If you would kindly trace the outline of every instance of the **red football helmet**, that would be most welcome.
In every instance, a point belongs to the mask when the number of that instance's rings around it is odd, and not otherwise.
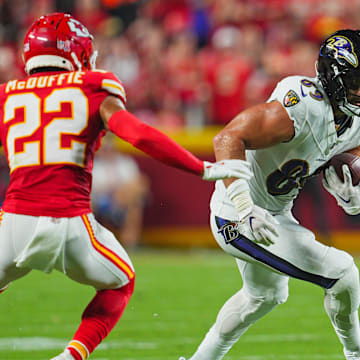
[[[43,67],[53,67],[65,69],[70,71],[83,70],[90,70],[95,68],[95,64],[97,53],[93,48],[93,37],[89,32],[87,28],[69,14],[59,13],[46,15],[41,17],[33,23],[25,36],[24,41],[23,55],[25,66],[25,70],[28,75],[32,69]]]

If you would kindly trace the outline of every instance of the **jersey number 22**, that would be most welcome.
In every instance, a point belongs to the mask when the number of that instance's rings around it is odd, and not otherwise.
[[[78,88],[66,88],[55,90],[43,100],[43,113],[49,113],[60,112],[62,103],[71,103],[72,113],[71,117],[64,118],[55,116],[43,129],[42,140],[24,141],[22,151],[15,151],[15,142],[20,139],[32,136],[41,126],[42,104],[42,100],[33,92],[11,95],[7,99],[4,106],[4,124],[14,119],[16,110],[23,108],[24,114],[24,121],[10,126],[8,132],[6,143],[8,154],[10,172],[14,171],[16,168],[28,166],[59,164],[73,164],[79,166],[84,166],[86,143],[72,139],[70,147],[63,147],[61,142],[62,134],[73,135],[78,135],[88,126],[88,100],[84,93]],[[43,149],[41,158],[41,145]]]

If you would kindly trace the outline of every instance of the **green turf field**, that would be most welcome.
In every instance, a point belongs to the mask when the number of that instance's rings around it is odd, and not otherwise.
[[[214,320],[218,310],[225,300],[240,287],[241,283],[234,260],[219,250],[210,252],[192,253],[163,252],[159,251],[133,253],[132,258],[137,271],[136,290],[122,319],[101,346],[90,357],[94,360],[135,360],[139,359],[158,360],[177,360],[180,355],[189,356],[196,348],[205,333]],[[0,360],[47,360],[59,353],[64,345],[69,341],[79,322],[80,314],[95,292],[90,288],[74,283],[58,272],[47,275],[38,272],[34,272],[13,284],[0,297],[1,316],[0,321]],[[323,290],[314,286],[293,279],[290,283],[290,297],[286,304],[281,305],[247,332],[227,355],[227,360],[291,360],[344,359],[341,347],[334,334],[329,321],[322,306]]]

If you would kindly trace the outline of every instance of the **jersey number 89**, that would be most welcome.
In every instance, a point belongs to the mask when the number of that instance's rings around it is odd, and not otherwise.
[[[41,125],[42,107],[42,99],[38,97],[35,93],[27,93],[11,95],[7,98],[4,107],[4,124],[14,119],[16,110],[23,108],[24,114],[24,121],[10,125],[7,136],[6,144],[8,153],[10,172],[20,167],[41,165],[60,164],[72,164],[83,167],[84,165],[86,144],[76,140],[71,140],[71,147],[63,147],[61,139],[63,134],[72,135],[78,135],[88,126],[88,100],[84,93],[78,88],[66,88],[55,90],[43,100],[43,112],[46,113],[60,112],[62,103],[70,103],[72,111],[71,117],[65,118],[55,116],[43,129],[42,140],[24,141],[22,151],[16,151],[15,146],[16,141],[31,136],[40,129]],[[41,145],[43,150],[41,155]]]
[[[276,196],[279,195],[284,195],[288,193],[295,188],[300,188],[304,185],[305,179],[308,174],[309,170],[309,164],[304,160],[297,159],[293,159],[285,163],[281,168],[276,170],[269,175],[266,182],[268,192],[272,195]]]

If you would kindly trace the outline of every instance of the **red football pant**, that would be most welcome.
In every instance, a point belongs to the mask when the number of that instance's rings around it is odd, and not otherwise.
[[[82,321],[72,340],[67,346],[75,360],[83,360],[87,358],[91,352],[93,352],[96,347],[110,332],[119,320],[127,305],[134,290],[134,278],[127,285],[117,289],[113,289],[97,291],[96,295],[89,304],[82,315]]]

